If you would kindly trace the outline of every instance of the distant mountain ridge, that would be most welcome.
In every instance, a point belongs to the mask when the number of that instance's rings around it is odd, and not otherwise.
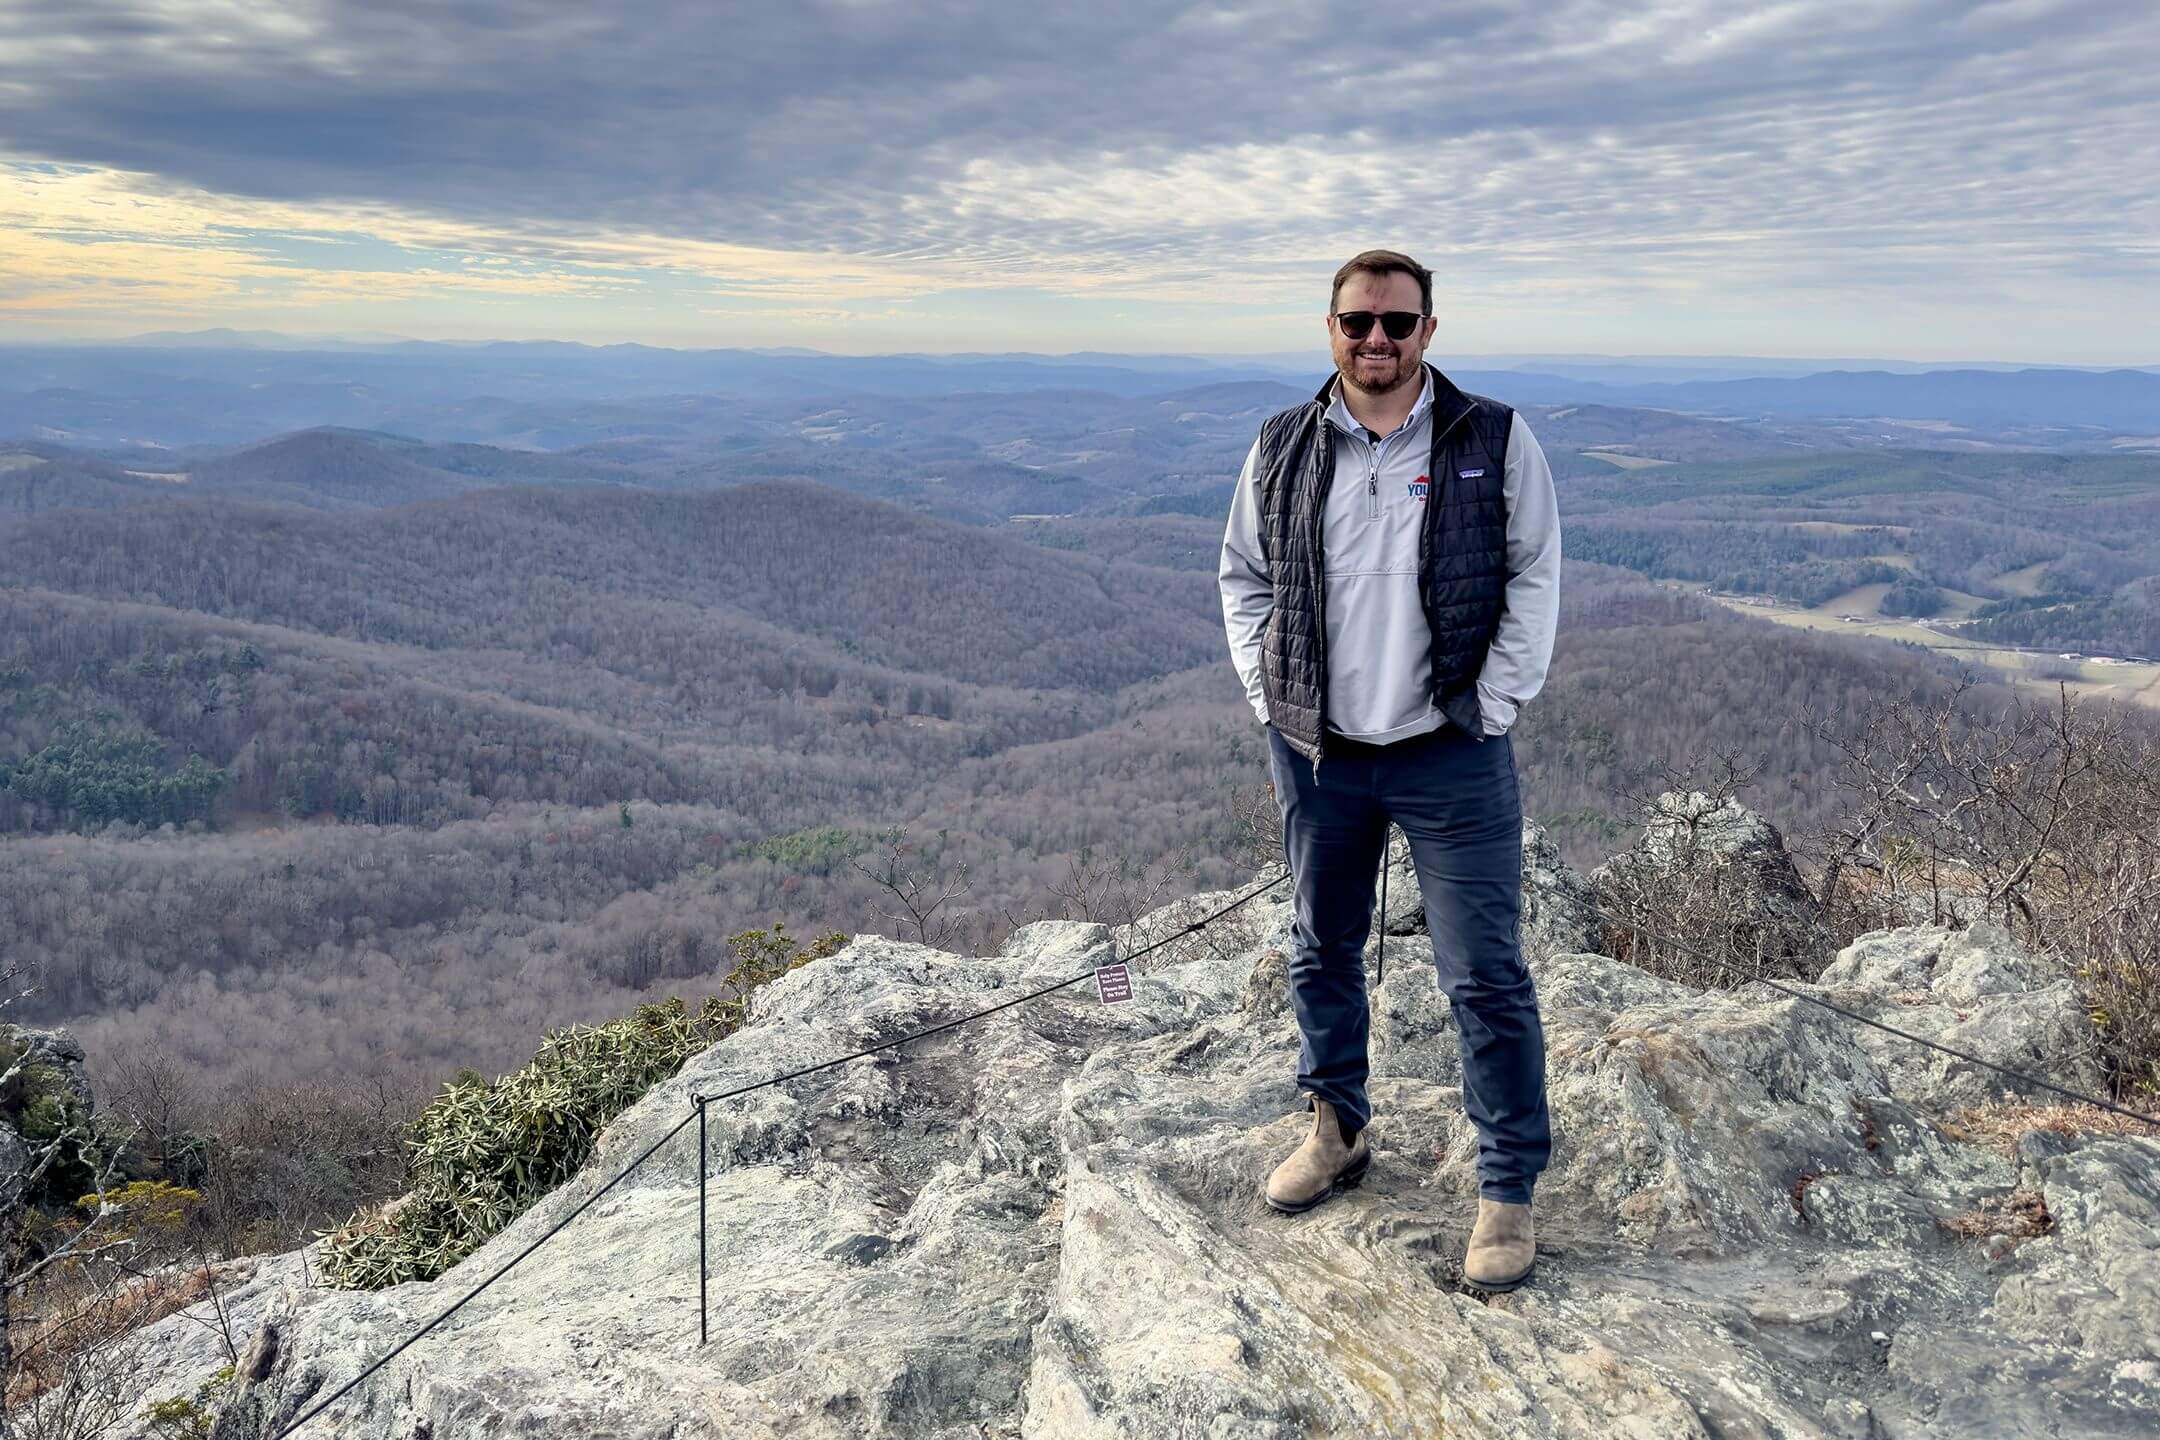
[[[630,344],[596,347],[563,342],[338,344],[309,349],[266,349],[257,331],[172,337],[166,345],[0,347],[0,438],[57,441],[83,447],[232,445],[318,425],[390,430],[441,440],[495,443],[507,438],[494,417],[501,408],[623,406],[650,418],[686,401],[715,402],[749,417],[804,403],[1086,394],[1134,402],[1227,383],[1275,384],[1308,395],[1329,373],[1325,353],[1257,357],[985,354],[852,356],[733,349],[677,350]],[[1517,405],[1605,404],[1756,418],[1888,417],[2017,431],[2010,443],[2044,449],[2049,426],[2085,443],[2160,433],[2160,372],[2130,368],[2103,371],[2044,367],[1789,371],[1791,362],[1761,361],[1768,374],[1750,374],[1712,356],[1699,363],[1553,360],[1551,369],[1526,368],[1513,357],[1462,357],[1444,365],[1456,383]],[[549,449],[597,437],[589,431],[568,441],[520,441]],[[527,428],[547,429],[551,418],[536,412]]]
[[[2160,428],[2160,375],[2130,368],[2097,372],[2030,368],[2010,372],[1947,370],[1911,374],[1835,371],[1791,379],[1700,382],[1666,387],[1668,398],[1734,413],[1757,410],[1788,415],[1937,419],[1970,426],[2034,423],[2128,431]],[[1651,403],[1650,387],[1622,387],[1622,403]]]
[[[637,670],[636,657],[712,644],[715,626],[750,620],[848,656],[976,685],[1110,687],[1207,663],[1221,657],[1220,604],[1204,577],[1047,551],[1008,533],[952,526],[893,505],[810,483],[762,482],[693,495],[587,486],[497,488],[366,513],[312,514],[216,496],[164,506],[38,517],[0,533],[0,569],[13,583],[401,645],[530,647],[544,633],[549,648]],[[371,461],[369,474],[408,472]]]
[[[1724,375],[1803,375],[1848,370],[1912,373],[1934,370],[2011,370],[2049,368],[2096,371],[2126,368],[2160,372],[2160,365],[2043,364],[2027,361],[1914,360],[1875,356],[1780,357],[1776,356],[1571,352],[1427,352],[1435,364],[1475,369],[1523,369],[1555,374],[1585,374],[1596,369],[1706,371]],[[437,345],[464,348],[534,345],[599,350],[626,347],[694,353],[708,347],[673,347],[624,342],[603,346],[574,341],[426,340],[395,334],[312,334],[217,327],[191,331],[156,331],[109,339],[87,338],[46,342],[59,345],[176,347],[186,345],[226,345],[305,350],[335,346],[397,347]],[[1318,349],[1265,352],[1122,352],[1091,350],[1052,353],[1019,351],[884,352],[880,358],[917,359],[939,363],[1020,360],[1048,364],[1103,364],[1141,369],[1247,365],[1300,371],[1311,364]],[[755,354],[847,358],[843,353],[798,346],[720,347]]]

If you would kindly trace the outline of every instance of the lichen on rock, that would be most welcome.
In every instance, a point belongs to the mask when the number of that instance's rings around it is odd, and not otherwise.
[[[2160,1367],[2150,1310],[2160,1282],[2160,1137],[2045,1135],[2011,1154],[1945,1128],[1946,1107],[1970,1098],[1966,1079],[1770,986],[1698,991],[1580,948],[1529,947],[1545,1020],[1556,1153],[1538,1189],[1541,1266],[1528,1288],[1488,1300],[1460,1289],[1457,1265],[1475,1208],[1475,1134],[1463,1117],[1450,1011],[1417,934],[1395,936],[1375,999],[1373,1168],[1362,1185],[1299,1217],[1273,1213],[1258,1186],[1305,1125],[1282,975],[1292,913],[1281,891],[1253,903],[1252,944],[1229,954],[1192,946],[1135,966],[1134,999],[1104,1007],[1085,986],[713,1108],[710,1118],[711,1343],[697,1347],[697,1129],[690,1127],[537,1253],[302,1432],[326,1440],[432,1435],[905,1437],[1408,1436],[2052,1436],[2150,1433]],[[217,1432],[221,1440],[264,1440],[553,1226],[707,1095],[931,1026],[1090,967],[1118,945],[1105,927],[1047,921],[979,959],[867,936],[761,990],[746,1027],[697,1055],[608,1126],[586,1168],[442,1278],[367,1295],[306,1287],[294,1263],[269,1263],[224,1303],[238,1326],[274,1336]],[[1917,928],[1863,937],[1804,990],[1935,1035],[1973,1032],[2049,1079],[2083,1080],[2090,1037],[2054,1006],[2052,973],[1984,931],[1949,936]],[[155,1393],[183,1393],[210,1359],[197,1327],[177,1316],[134,1337]],[[1993,1251],[1955,1222],[2027,1191],[2042,1196],[2053,1229]],[[1556,928],[1582,883],[1526,835],[1526,867]]]

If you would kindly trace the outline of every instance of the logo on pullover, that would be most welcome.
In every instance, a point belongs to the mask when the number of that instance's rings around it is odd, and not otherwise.
[[[1482,468],[1459,470],[1459,477],[1463,479],[1473,479],[1482,478],[1487,472]]]
[[[1426,501],[1429,487],[1429,476],[1421,475],[1415,480],[1408,483],[1406,488],[1409,496],[1421,504]]]

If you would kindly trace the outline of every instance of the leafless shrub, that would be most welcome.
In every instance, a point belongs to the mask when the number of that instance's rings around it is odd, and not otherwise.
[[[342,1086],[311,1082],[275,1082],[259,1072],[246,1077],[224,1098],[204,1154],[199,1184],[205,1199],[202,1227],[205,1246],[221,1257],[290,1249],[360,1207],[402,1192],[408,1163],[403,1135],[434,1089],[418,1075],[387,1073]]]
[[[1086,846],[1069,863],[1068,877],[1051,887],[1069,913],[1064,918],[1086,920],[1113,926],[1129,926],[1161,904],[1178,880],[1189,878],[1197,863],[1193,848],[1189,845],[1154,863],[1139,862],[1128,850],[1107,855]]]
[[[1266,927],[1253,907],[1262,902],[1255,900],[1218,917],[1188,934],[1178,933],[1231,902],[1232,896],[1221,894],[1187,896],[1147,914],[1117,932],[1116,938],[1119,955],[1132,954],[1156,945],[1141,963],[1147,966],[1170,965],[1205,957],[1229,959],[1249,953],[1262,940]],[[1248,893],[1254,886],[1246,884],[1238,893]]]
[[[90,1110],[88,1094],[76,1085],[47,1040],[0,1023],[0,1276],[0,1435],[15,1440],[90,1440],[125,1419],[138,1387],[118,1340],[137,1325],[168,1311],[157,1308],[189,1246],[188,1221],[201,1199],[196,1191],[160,1180],[127,1179],[123,1172],[136,1136],[131,1127]],[[0,970],[0,1011],[30,993],[13,965]]]
[[[2117,1094],[2160,1093],[2160,745],[2113,704],[2081,701],[2064,687],[2048,702],[2017,696],[1991,713],[1961,703],[1975,682],[1969,678],[1936,702],[1887,699],[1850,721],[1810,714],[1805,724],[1837,752],[1841,813],[1815,838],[1823,906],[1840,935],[1914,922],[1953,924],[1984,916],[1996,919],[2027,945],[2058,960],[2078,981],[2102,1035]]]
[[[882,848],[870,865],[854,858],[849,864],[884,888],[900,906],[900,910],[880,912],[895,925],[895,937],[935,948],[949,948],[962,923],[958,914],[945,908],[968,888],[964,861],[947,870],[936,856],[925,856],[920,843],[907,839],[907,827],[901,825],[887,834]]]
[[[1255,873],[1273,871],[1287,863],[1279,799],[1271,782],[1263,785],[1230,787],[1228,796],[1233,832],[1232,857],[1242,868]]]
[[[130,1126],[138,1169],[195,1188],[202,1200],[189,1222],[193,1242],[215,1257],[234,1257],[292,1248],[355,1209],[397,1194],[405,1178],[404,1130],[435,1089],[435,1081],[414,1068],[388,1068],[348,1084],[272,1079],[259,1061],[213,1091],[197,1083],[170,1048],[155,1039],[107,1062],[102,1110]]]
[[[1110,925],[1119,955],[1129,954],[1168,938],[1224,902],[1221,896],[1175,896],[1191,884],[1200,862],[1199,846],[1188,844],[1152,862],[1140,862],[1127,850],[1106,853],[1087,846],[1068,859],[1067,875],[1049,887],[1056,901],[1017,915],[1008,910],[1005,917],[1014,928],[1041,920],[1072,920]],[[1259,928],[1241,912],[1234,912],[1188,936],[1183,936],[1149,953],[1147,964],[1167,964],[1209,953],[1226,956],[1240,953],[1257,939]]]
[[[15,1420],[11,1440],[88,1440],[137,1415],[136,1407],[145,1399],[127,1337],[144,1327],[210,1299],[213,1303],[201,1322],[217,1331],[231,1356],[236,1342],[218,1299],[219,1282],[207,1265],[165,1267],[141,1277],[110,1269],[72,1287],[56,1287],[42,1298],[41,1312],[26,1325],[10,1382],[10,1410]]]

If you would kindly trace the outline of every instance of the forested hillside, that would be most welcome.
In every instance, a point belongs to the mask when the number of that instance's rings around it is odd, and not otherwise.
[[[0,556],[34,584],[1,591],[0,748],[12,770],[0,797],[13,863],[0,878],[0,923],[42,980],[32,1013],[70,1020],[99,1048],[159,1038],[207,1077],[232,1076],[264,1050],[319,1078],[358,1073],[392,1055],[432,1073],[515,1063],[547,1025],[604,1015],[719,972],[728,935],[783,920],[793,931],[894,929],[895,895],[862,870],[905,825],[917,867],[967,882],[948,919],[954,945],[993,946],[1021,918],[1073,912],[1075,874],[1091,874],[1096,898],[1237,882],[1257,863],[1236,811],[1265,793],[1264,750],[1222,646],[1212,520],[1062,521],[988,535],[810,484],[765,484],[698,496],[606,488],[492,490],[390,510],[331,514],[214,500],[45,518],[0,536]],[[1631,790],[1665,765],[1735,749],[1766,762],[1750,797],[1791,826],[1821,818],[1820,755],[1789,722],[1803,709],[1944,684],[1937,662],[1786,634],[1614,570],[1571,564],[1553,677],[1516,732],[1530,807],[1580,860],[1618,841]],[[1152,532],[1146,565],[1086,553]]]
[[[1204,577],[1055,553],[815,486],[775,483],[694,496],[591,489],[510,489],[398,510],[331,516],[213,500],[50,518],[0,534],[0,566],[22,586],[0,600],[17,612],[0,657],[0,730],[11,753],[30,758],[60,744],[85,714],[107,713],[114,733],[145,734],[228,769],[237,809],[431,824],[515,798],[590,804],[616,797],[756,796],[779,751],[799,750],[812,773],[862,760],[903,773],[1080,727],[1118,684],[1200,663],[1221,650],[1219,610]],[[0,797],[0,826],[54,828],[96,819],[19,792]],[[383,745],[432,757],[426,775],[383,758]]]
[[[2144,576],[2110,591],[2082,595],[2073,590],[2003,600],[1980,608],[1969,628],[1972,634],[1993,641],[2050,649],[2132,654],[2145,659],[2160,658],[2160,576]]]
[[[2148,579],[2160,573],[2160,461],[2151,456],[1843,452],[1728,463],[1652,466],[1562,480],[1568,554],[1659,576],[1816,607],[1868,586],[1898,587],[1884,612],[1969,620],[1974,637],[2041,644],[2080,639],[2079,649],[2149,652],[2156,612]]]
[[[1265,796],[1265,752],[1226,655],[1215,577],[1230,478],[1259,417],[1305,392],[1264,379],[1165,390],[455,402],[501,431],[578,446],[551,452],[337,427],[123,463],[42,444],[15,446],[0,479],[0,681],[0,929],[41,974],[32,1014],[71,1020],[106,1047],[160,1035],[211,1078],[267,1048],[325,1079],[400,1057],[424,1071],[513,1064],[549,1023],[603,1016],[724,969],[727,936],[782,920],[796,932],[905,928],[903,901],[870,873],[905,826],[913,868],[966,885],[937,918],[953,946],[994,946],[1019,919],[1242,879],[1259,860],[1238,813]],[[1928,616],[2021,643],[2143,644],[2159,566],[2160,492],[2152,456],[1811,450],[1788,429],[1586,403],[1529,411],[1560,479],[1568,563],[1553,674],[1514,732],[1530,809],[1581,864],[1621,842],[1635,792],[1668,768],[1730,753],[1759,768],[1745,798],[1796,833],[1828,817],[1827,754],[1797,720],[1891,694],[1941,694],[1955,665],[1931,653],[1757,624],[1668,582]]]

